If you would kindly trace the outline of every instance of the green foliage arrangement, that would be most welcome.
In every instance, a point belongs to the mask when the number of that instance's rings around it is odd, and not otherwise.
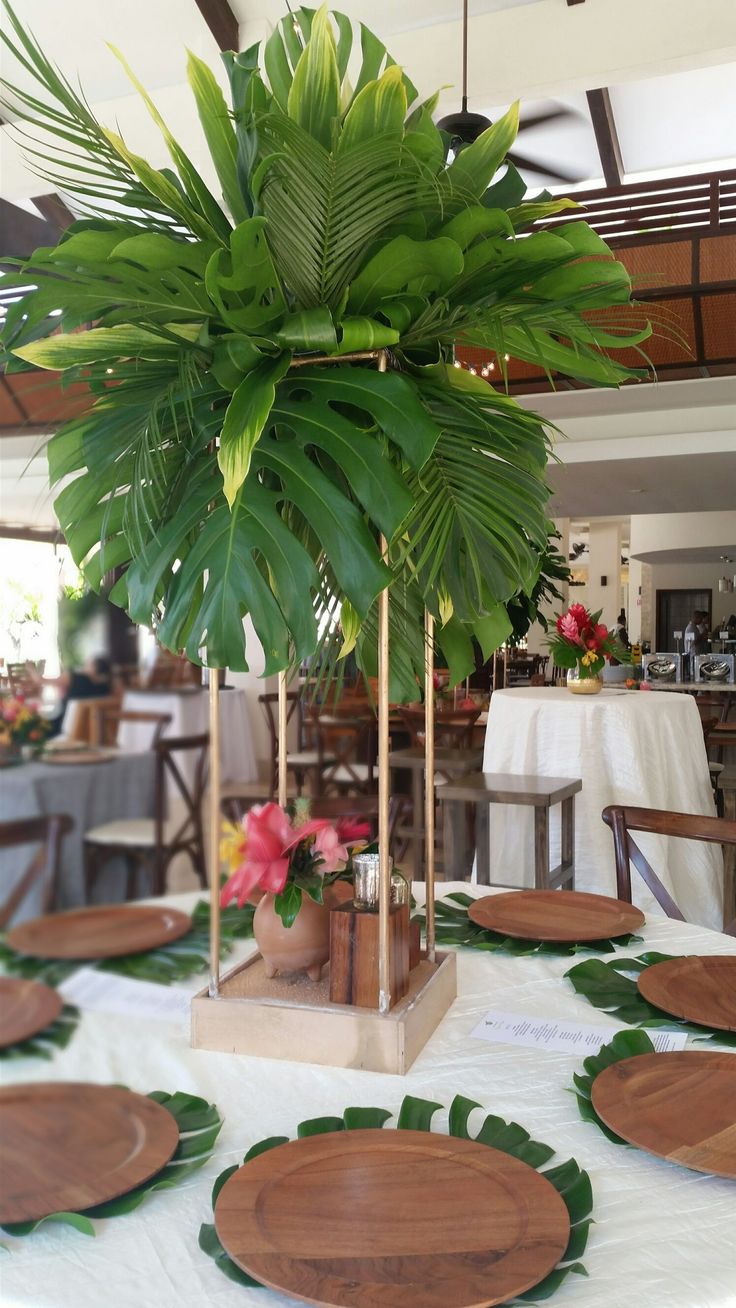
[[[576,943],[535,942],[507,937],[482,927],[470,920],[467,909],[475,900],[463,892],[452,892],[444,899],[435,901],[435,931],[437,944],[450,945],[487,952],[500,952],[517,956],[536,955],[570,956],[580,952],[613,953],[617,947],[625,947],[637,941],[639,937],[628,935],[611,939],[592,942]],[[413,915],[423,924],[427,921],[422,911]]]
[[[566,973],[576,992],[586,998],[593,1006],[608,1012],[618,1020],[634,1027],[655,1029],[660,1028],[687,1032],[700,1041],[714,1040],[728,1046],[736,1047],[736,1033],[712,1029],[684,1021],[664,1012],[648,1002],[639,992],[636,982],[636,975],[646,968],[660,962],[669,961],[671,956],[652,951],[635,958],[621,957],[605,962],[598,959],[591,959],[578,964]]]
[[[392,699],[413,699],[422,662],[421,613],[425,605],[438,620],[437,645],[455,681],[473,669],[472,637],[488,656],[513,630],[506,601],[534,596],[547,556],[547,433],[538,417],[452,362],[455,345],[469,344],[524,360],[592,384],[613,386],[642,374],[615,361],[616,349],[640,346],[653,329],[632,301],[629,275],[584,220],[555,231],[534,228],[537,221],[575,204],[568,199],[531,198],[513,165],[496,179],[518,130],[518,105],[455,155],[431,117],[437,97],[424,101],[377,37],[342,13],[300,8],[262,46],[224,55],[231,104],[211,69],[190,53],[187,74],[221,194],[213,194],[117,50],[166,144],[172,166],[156,170],[100,121],[2,0],[9,20],[3,40],[36,84],[32,92],[5,81],[4,101],[23,125],[27,154],[45,181],[73,197],[89,216],[73,223],[55,248],[39,249],[4,279],[25,293],[8,315],[3,341],[10,370],[48,369],[89,385],[95,404],[56,433],[47,447],[52,484],[65,483],[54,504],[73,555],[94,590],[113,568],[121,574],[110,596],[168,647],[214,666],[247,667],[242,618],[248,613],[265,652],[267,675],[313,655],[327,618],[341,607],[342,655],[353,649],[368,676],[375,670],[376,597],[389,584],[392,589]],[[352,355],[387,350],[388,372]],[[54,155],[33,133],[53,139]]]
[[[99,970],[166,985],[181,981],[206,970],[208,966],[210,906],[206,900],[200,900],[192,912],[192,928],[186,935],[164,946],[141,953],[94,961],[86,961],[83,966],[96,966]],[[0,964],[8,973],[44,982],[54,987],[79,968],[83,963],[41,959],[19,954],[0,939]],[[225,957],[231,950],[235,940],[252,938],[254,906],[246,903],[240,909],[233,905],[221,910],[221,957]]]
[[[223,1123],[216,1106],[199,1097],[179,1092],[173,1093],[154,1091],[147,1096],[163,1106],[175,1118],[180,1134],[179,1143],[170,1162],[145,1182],[122,1196],[81,1212],[58,1212],[38,1220],[4,1225],[1,1229],[13,1236],[28,1236],[44,1223],[52,1221],[71,1225],[80,1233],[92,1236],[96,1235],[93,1218],[105,1219],[126,1214],[138,1208],[150,1193],[175,1187],[204,1165],[210,1157]]]
[[[64,1005],[58,1017],[41,1031],[29,1038],[12,1045],[0,1049],[0,1060],[6,1060],[27,1057],[39,1057],[51,1061],[56,1049],[66,1048],[75,1032],[79,1018],[79,1012],[74,1006]]]
[[[578,1261],[585,1251],[592,1219],[593,1196],[589,1177],[573,1158],[540,1173],[559,1191],[569,1213],[572,1228],[568,1245],[558,1266],[537,1285],[513,1302],[531,1304],[548,1299],[572,1273],[587,1275],[584,1265]],[[467,1126],[472,1112],[482,1105],[458,1094],[449,1108],[448,1135],[463,1139],[472,1139],[506,1153],[540,1171],[556,1152],[553,1148],[532,1139],[527,1131],[516,1123],[508,1123],[499,1117],[488,1114],[476,1136],[471,1136]],[[382,1129],[394,1114],[383,1108],[354,1107],[346,1109],[342,1116],[327,1116],[304,1121],[297,1127],[297,1138],[354,1129]],[[199,1246],[228,1278],[242,1285],[256,1288],[260,1285],[231,1260],[219,1240],[213,1223],[203,1223],[200,1229]],[[396,1125],[397,1130],[430,1131],[433,1117],[443,1108],[441,1104],[407,1095],[401,1104]],[[289,1142],[289,1136],[276,1136],[262,1140],[250,1149],[243,1160],[243,1165],[270,1149]],[[225,1169],[215,1181],[212,1193],[213,1213],[221,1188],[240,1165],[236,1164]]]

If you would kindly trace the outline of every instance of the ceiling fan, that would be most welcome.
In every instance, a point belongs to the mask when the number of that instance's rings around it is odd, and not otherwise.
[[[437,126],[452,138],[452,148],[472,143],[492,122],[485,116],[468,111],[467,102],[468,0],[463,0],[463,53],[462,106],[459,111],[445,116],[437,122]],[[556,181],[574,183],[583,180],[581,175],[531,159],[514,151],[507,154],[507,160],[520,169],[542,175]],[[521,120],[519,128],[520,132],[565,118],[577,116],[570,110],[562,106]]]

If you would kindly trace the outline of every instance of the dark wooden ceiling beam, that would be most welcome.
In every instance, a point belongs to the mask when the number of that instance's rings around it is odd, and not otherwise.
[[[76,218],[63,199],[56,192],[32,197],[32,202],[44,219],[55,226],[61,234]]]
[[[195,0],[197,6],[221,51],[239,50],[239,25],[238,20],[227,0]]]
[[[610,187],[622,186],[624,174],[624,168],[620,146],[608,88],[604,87],[586,92],[589,110],[606,183]]]

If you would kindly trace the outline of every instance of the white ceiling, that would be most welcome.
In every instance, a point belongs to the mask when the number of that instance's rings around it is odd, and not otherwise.
[[[626,517],[638,514],[649,514],[703,512],[733,509],[736,501],[736,447],[732,451],[702,454],[691,453],[669,457],[606,460],[553,464],[548,467],[548,480],[553,492],[548,511],[553,517],[604,516]]]
[[[720,566],[722,572],[727,576],[732,575],[736,568],[736,543],[707,547],[701,547],[685,545],[681,548],[665,550],[649,553],[640,553],[635,556],[639,561],[659,564],[712,563]],[[727,556],[730,562],[726,562],[722,556]]]

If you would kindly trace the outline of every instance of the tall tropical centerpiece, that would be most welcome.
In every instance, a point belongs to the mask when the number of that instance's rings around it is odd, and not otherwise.
[[[187,74],[212,163],[204,178],[117,51],[164,140],[171,166],[155,169],[97,117],[6,5],[4,41],[23,69],[19,85],[9,71],[3,97],[32,163],[83,214],[53,247],[16,262],[4,282],[23,293],[7,315],[2,338],[8,371],[50,370],[89,387],[90,409],[63,425],[47,445],[57,515],[73,556],[94,589],[114,574],[110,598],[139,623],[153,626],[162,644],[212,666],[248,667],[243,618],[250,616],[270,674],[315,655],[319,632],[339,630],[336,654],[353,650],[365,673],[375,672],[377,595],[391,587],[392,699],[414,699],[423,658],[421,613],[425,606],[436,619],[436,643],[456,682],[473,668],[473,637],[487,656],[512,630],[507,604],[534,595],[545,565],[548,437],[539,418],[485,381],[453,366],[453,349],[466,343],[495,353],[502,373],[507,354],[592,384],[613,385],[638,374],[615,359],[616,348],[640,345],[652,328],[632,301],[628,273],[584,220],[550,232],[537,224],[573,201],[528,196],[518,172],[503,161],[518,131],[517,105],[456,155],[432,119],[437,97],[425,101],[376,36],[341,13],[300,9],[259,46],[223,56],[230,101],[210,67],[189,54]],[[387,350],[387,372],[364,355]]]

